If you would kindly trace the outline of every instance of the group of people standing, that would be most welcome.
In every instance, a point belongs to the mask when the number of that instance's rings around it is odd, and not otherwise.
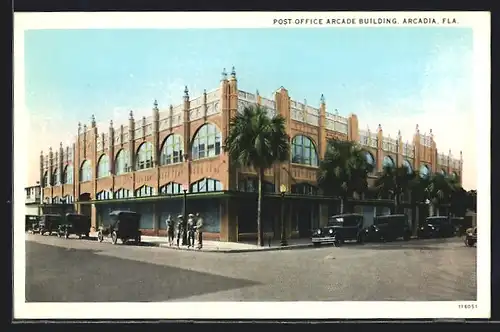
[[[195,238],[196,240],[198,249],[202,249],[203,244],[202,240],[203,232],[203,220],[199,212],[194,215],[189,213],[187,221],[185,224],[183,215],[178,215],[177,220],[175,220],[169,215],[166,221],[168,241],[171,246],[173,246],[175,240],[177,247],[179,247],[186,232],[187,232],[187,244],[188,248],[192,247],[193,249],[195,246]]]

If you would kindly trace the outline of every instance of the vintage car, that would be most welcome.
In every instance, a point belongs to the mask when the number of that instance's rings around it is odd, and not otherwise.
[[[455,235],[455,228],[448,216],[434,216],[430,217],[427,217],[423,225],[418,228],[418,238],[430,238],[451,237]]]
[[[465,240],[464,241],[466,246],[469,247],[473,247],[476,243],[477,245],[477,227],[473,227],[466,230]]]
[[[58,236],[64,236],[65,238],[69,238],[69,235],[73,234],[78,236],[80,238],[84,237],[89,239],[91,225],[91,221],[90,217],[82,214],[74,213],[66,213],[64,222],[59,226],[58,232]]]
[[[467,230],[468,229],[472,227],[472,221],[470,218],[458,217],[451,217],[451,222],[455,228],[456,234],[456,235],[461,237],[465,235]]]
[[[32,229],[38,228],[38,222],[40,218],[40,216],[36,215],[26,215],[25,218],[25,231],[27,232],[31,232],[34,230]]]
[[[122,243],[125,243],[133,239],[138,245],[141,241],[140,223],[141,215],[132,211],[126,211],[116,210],[118,211],[113,211],[109,214],[110,218],[109,224],[100,226],[98,232],[98,238],[99,242],[103,241],[105,236],[110,237],[113,244],[116,244],[118,239],[121,239]]]
[[[406,241],[410,240],[411,236],[411,228],[408,220],[408,216],[404,214],[395,214],[391,215],[381,215],[374,218],[373,224],[365,228],[364,233],[364,238],[366,242],[373,241],[393,241],[402,238]]]
[[[49,233],[50,236],[53,233],[58,233],[59,226],[61,225],[63,221],[63,217],[61,215],[57,214],[44,214],[39,219],[37,227],[33,229],[33,233],[38,233],[42,235]]]
[[[364,216],[360,214],[341,214],[332,216],[329,218],[326,226],[314,230],[312,236],[312,243],[316,246],[323,244],[333,244],[338,245],[343,243],[346,241],[356,240],[358,243],[362,243],[364,238],[362,232]]]

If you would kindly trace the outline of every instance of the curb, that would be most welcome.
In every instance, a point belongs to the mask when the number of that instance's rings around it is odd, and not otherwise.
[[[203,252],[228,253],[235,253],[258,252],[273,251],[284,250],[288,250],[308,248],[313,246],[313,244],[304,244],[294,245],[283,247],[275,246],[277,247],[268,247],[260,249],[257,248],[253,249],[230,249],[226,250],[222,249],[200,249],[202,250],[194,249],[189,249],[184,247],[170,246],[168,244],[158,243],[150,243],[156,247],[167,248],[165,249],[176,250],[186,251]]]

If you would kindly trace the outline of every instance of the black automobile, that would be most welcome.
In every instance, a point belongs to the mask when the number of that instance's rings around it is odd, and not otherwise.
[[[72,234],[76,235],[80,238],[84,237],[89,239],[91,224],[91,218],[85,215],[76,213],[67,213],[65,217],[65,221],[59,226],[58,232],[58,236],[63,236],[67,238]]]
[[[312,236],[312,243],[316,246],[323,244],[341,244],[347,241],[355,240],[359,243],[363,243],[363,236],[362,232],[364,216],[360,214],[342,214],[332,216],[329,218],[326,226],[314,230]]]
[[[38,222],[40,218],[40,216],[36,215],[26,215],[25,218],[25,231],[28,232],[32,232],[34,228],[35,229],[38,228]]]
[[[435,216],[431,217],[427,217],[424,224],[418,228],[418,238],[438,238],[451,237],[455,235],[455,227],[452,223],[449,217],[445,216]]]
[[[37,225],[36,224],[36,228],[33,229],[33,233],[38,233],[42,235],[49,233],[50,236],[53,233],[57,233],[60,225],[61,225],[63,221],[63,217],[61,215],[57,214],[45,214],[40,217],[40,218]]]
[[[100,226],[98,233],[98,238],[99,242],[103,241],[105,236],[110,237],[113,244],[116,244],[118,239],[121,239],[122,243],[125,243],[131,240],[138,244],[141,242],[140,222],[141,216],[140,214],[132,211],[124,211],[118,210],[110,213],[109,215],[111,219],[109,224]]]
[[[373,225],[366,227],[364,231],[365,241],[393,241],[402,238],[406,241],[410,240],[411,236],[411,230],[408,219],[408,216],[404,214],[395,214],[391,215],[383,215],[375,217]]]

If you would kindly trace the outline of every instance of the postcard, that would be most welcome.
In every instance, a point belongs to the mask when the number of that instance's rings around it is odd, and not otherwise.
[[[487,318],[490,314],[490,202],[489,138],[490,114],[490,13],[483,12],[247,12],[171,13],[14,13],[14,109],[15,127],[14,319],[322,319]]]

